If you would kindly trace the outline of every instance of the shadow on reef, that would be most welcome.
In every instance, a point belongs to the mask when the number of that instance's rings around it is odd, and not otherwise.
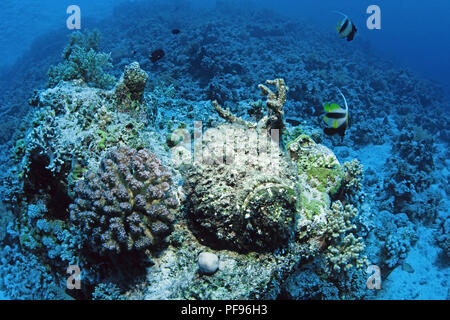
[[[49,165],[48,157],[42,156],[34,156],[34,160],[30,164],[27,174],[27,179],[24,180],[24,185],[23,189],[26,201],[30,203],[34,202],[36,195],[45,195],[48,216],[51,218],[63,220],[68,219],[68,206],[72,201],[67,192],[67,185],[64,178],[60,176],[57,176],[46,167]]]
[[[141,286],[146,280],[147,268],[153,265],[153,262],[145,253],[136,251],[126,252],[118,256],[111,255],[105,256],[98,255],[86,250],[82,250],[81,255],[85,258],[84,263],[90,267],[83,270],[81,285],[81,290],[65,289],[65,293],[75,299],[80,300],[105,299],[122,299],[121,294],[133,288]],[[110,295],[112,290],[116,295]]]

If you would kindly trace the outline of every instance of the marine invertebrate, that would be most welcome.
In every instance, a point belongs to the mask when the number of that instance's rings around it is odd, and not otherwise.
[[[61,81],[67,81],[77,79],[81,79],[86,83],[92,86],[105,89],[111,87],[115,81],[114,77],[106,73],[104,70],[112,67],[110,54],[102,53],[97,52],[100,36],[99,31],[95,30],[92,32],[86,31],[85,33],[77,32],[71,33],[69,43],[64,50],[62,57],[64,61],[55,66],[50,67],[48,73],[48,87],[54,87]]]
[[[436,231],[435,232],[435,236],[437,243],[442,250],[444,255],[448,258],[450,258],[450,220],[448,214],[447,215],[442,217],[438,217],[437,222],[438,227]]]
[[[279,78],[274,80],[268,80],[265,82],[269,85],[275,85],[277,89],[277,93],[272,92],[268,87],[262,84],[258,86],[261,90],[261,95],[266,95],[267,99],[266,104],[268,108],[268,116],[260,121],[267,122],[263,127],[282,130],[284,129],[283,114],[283,108],[286,101],[286,94],[289,89],[285,84],[285,79]]]
[[[430,173],[435,169],[434,156],[436,149],[432,140],[416,140],[420,138],[414,135],[412,127],[405,130],[395,139],[392,150],[394,156],[387,159],[385,168],[389,171],[384,180],[384,192],[381,196],[384,201],[384,206],[397,213],[404,212],[412,219],[418,218],[424,220],[432,221],[436,218],[438,205],[440,201],[439,197],[430,188],[435,181],[435,177]]]
[[[119,81],[116,85],[114,89],[114,96],[117,109],[121,111],[137,111],[143,99],[143,95],[148,75],[145,71],[141,69],[138,62],[134,62],[126,66],[124,72],[121,77]]]
[[[298,137],[291,141],[287,142],[286,148],[290,158],[297,164],[297,170],[299,175],[306,175],[305,179],[311,186],[320,191],[333,196],[338,192],[341,187],[344,175],[340,163],[332,151],[325,146],[315,143],[310,136],[301,133]]]
[[[343,176],[342,187],[340,191],[340,195],[344,195],[351,198],[356,198],[361,192],[363,187],[362,182],[364,177],[363,170],[363,166],[358,159],[354,159],[350,162],[344,162]]]
[[[360,267],[367,263],[367,258],[361,255],[365,247],[362,237],[356,237],[352,231],[356,230],[356,225],[352,223],[357,213],[357,209],[349,204],[345,206],[339,201],[336,201],[332,204],[330,213],[327,217],[327,226],[324,236],[325,242],[329,244],[325,250],[324,256],[327,262],[325,267],[328,272],[339,272],[342,270],[346,270],[354,266]]]
[[[120,290],[116,284],[109,282],[103,282],[98,284],[95,288],[94,292],[92,294],[93,300],[121,300],[125,299],[121,296]]]
[[[293,234],[293,230],[297,209],[297,192],[296,175],[289,163],[285,160],[277,143],[266,134],[234,125],[224,124],[206,131],[202,138],[203,155],[186,172],[184,185],[187,194],[188,218],[196,236],[210,246],[225,247],[236,250],[247,251],[267,251],[286,244]]]
[[[275,85],[277,89],[276,94],[265,85],[261,84],[257,86],[260,88],[262,96],[267,96],[266,104],[267,108],[267,114],[261,119],[257,123],[249,122],[237,117],[228,110],[222,108],[217,101],[213,101],[213,105],[216,112],[224,119],[230,123],[236,123],[251,128],[255,128],[255,127],[266,130],[272,130],[274,129],[283,131],[285,125],[283,121],[283,108],[286,101],[286,94],[289,90],[285,83],[284,79],[280,78],[272,80],[268,80],[265,82],[269,85]]]
[[[145,149],[137,150],[126,147],[119,147],[108,152],[102,160],[97,174],[90,171],[84,174],[84,180],[79,180],[76,184],[74,190],[76,197],[74,204],[70,205],[70,217],[79,226],[90,249],[101,254],[118,254],[122,252],[148,250],[153,253],[163,246],[172,230],[172,226],[175,220],[174,209],[179,205],[171,190],[171,173],[155,156]]]

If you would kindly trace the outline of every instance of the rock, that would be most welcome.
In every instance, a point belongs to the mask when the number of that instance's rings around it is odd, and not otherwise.
[[[219,259],[217,255],[213,253],[207,252],[201,252],[198,258],[198,264],[199,270],[201,273],[208,274],[212,274],[214,273],[218,270],[219,266]]]
[[[401,265],[403,266],[401,267],[403,271],[405,271],[409,273],[414,273],[415,271],[411,265],[405,262]]]

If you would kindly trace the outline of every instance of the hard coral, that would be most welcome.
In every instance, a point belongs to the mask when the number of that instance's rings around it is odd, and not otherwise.
[[[297,209],[297,192],[296,175],[284,158],[278,145],[265,133],[258,134],[257,131],[234,125],[223,125],[207,130],[203,136],[203,159],[196,161],[188,171],[185,180],[189,208],[188,213],[192,228],[198,237],[210,246],[225,247],[240,251],[267,251],[286,244],[292,235]]]
[[[85,236],[85,240],[93,251],[102,254],[118,254],[124,251],[147,250],[154,252],[162,247],[171,231],[175,219],[174,210],[178,205],[178,201],[171,192],[171,174],[154,155],[145,149],[137,150],[126,147],[120,147],[110,151],[102,160],[98,172],[87,172],[84,176],[84,180],[77,181],[74,190],[77,197],[70,207],[70,218],[77,223]]]
[[[361,237],[356,238],[353,232],[357,226],[353,224],[353,220],[358,213],[356,208],[351,205],[347,205],[344,207],[340,201],[335,201],[331,207],[331,212],[327,218],[327,230],[325,234],[325,240],[329,245],[326,250],[325,257],[328,263],[326,267],[329,271],[335,271],[339,272],[350,268],[356,265],[356,267],[363,267],[367,262],[367,258],[361,255],[365,248],[365,245]]]
[[[85,33],[75,32],[71,34],[69,43],[64,50],[62,57],[64,61],[55,66],[50,67],[48,73],[49,77],[48,84],[49,87],[54,87],[61,81],[66,81],[78,79],[82,79],[86,83],[92,86],[105,89],[111,87],[115,80],[113,76],[105,73],[104,69],[112,67],[110,54],[102,53],[97,52],[98,45],[100,38],[99,31],[88,32],[87,30]]]

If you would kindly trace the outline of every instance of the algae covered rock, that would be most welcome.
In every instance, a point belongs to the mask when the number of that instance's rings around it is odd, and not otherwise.
[[[286,148],[291,160],[296,166],[296,170],[301,188],[299,214],[299,218],[296,223],[296,237],[303,241],[307,240],[314,243],[315,247],[319,247],[321,239],[327,228],[327,217],[330,213],[331,197],[335,195],[340,190],[343,178],[342,168],[334,153],[328,148],[313,141],[310,136],[301,133],[297,138],[287,143]]]
[[[123,111],[135,111],[141,104],[143,99],[143,95],[148,75],[145,71],[141,69],[138,62],[134,62],[125,67],[124,73],[114,89],[114,97],[116,101],[116,105],[118,110]]]
[[[187,173],[184,186],[187,196],[188,218],[193,231],[199,239],[214,247],[224,247],[240,251],[261,251],[270,250],[287,244],[292,237],[298,207],[296,173],[283,156],[278,144],[264,131],[259,132],[234,125],[223,125],[207,130],[202,137],[202,151],[196,153],[197,157]]]
[[[287,145],[287,150],[292,160],[297,163],[299,175],[305,174],[308,182],[317,189],[331,195],[335,195],[339,191],[344,175],[338,160],[332,151],[326,147],[313,141],[309,135],[302,134]]]

